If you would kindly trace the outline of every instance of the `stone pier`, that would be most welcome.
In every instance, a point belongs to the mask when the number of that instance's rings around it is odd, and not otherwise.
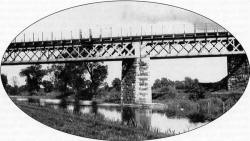
[[[122,73],[121,96],[121,100],[123,104],[151,104],[152,102],[152,95],[150,81],[149,67],[150,65],[150,58],[138,58],[134,59],[126,59],[122,61]]]
[[[227,56],[227,63],[228,75],[227,84],[228,90],[239,90],[244,91],[247,85],[249,77],[249,71],[250,69],[248,60],[246,55],[245,54],[243,55],[237,55]]]

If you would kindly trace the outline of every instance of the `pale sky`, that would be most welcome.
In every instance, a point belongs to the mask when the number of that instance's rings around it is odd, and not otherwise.
[[[127,2],[123,1],[121,2],[110,2],[81,6],[63,11],[52,15],[32,25],[17,37],[16,41],[20,41],[24,40],[24,33],[25,35],[25,41],[32,40],[32,34],[34,33],[35,40],[41,40],[43,31],[43,40],[51,39],[51,34],[53,31],[53,39],[62,39],[79,38],[79,30],[81,29],[83,33],[83,37],[88,37],[90,27],[94,37],[98,37],[101,33],[103,37],[108,36],[120,36],[148,34],[161,34],[190,32],[194,32],[194,26],[197,32],[204,32],[205,29],[210,30],[223,30],[222,28],[211,21],[203,17],[188,11],[169,6],[151,3],[133,2]],[[172,80],[182,80],[187,76],[193,78],[197,78],[202,82],[214,82],[221,79],[227,75],[227,65],[225,57],[212,57],[208,58],[178,59],[171,59],[151,60],[151,82],[158,78],[166,77]],[[2,66],[1,71],[3,74],[7,74],[10,84],[13,76],[17,76],[19,83],[19,85],[24,84],[24,78],[19,78],[19,73],[21,69],[28,66],[23,65],[21,66]],[[105,80],[110,84],[115,77],[121,78],[121,64],[120,60],[115,62],[105,62],[108,66],[108,78]]]
[[[159,78],[166,77],[172,80],[184,80],[184,77],[198,78],[200,82],[215,82],[220,80],[227,75],[227,61],[226,57],[212,57],[208,58],[201,58],[169,59],[151,60],[150,63],[150,81],[152,85],[154,81]],[[2,66],[1,73],[9,75],[8,76],[8,80],[10,84],[13,84],[13,77],[17,77],[19,84],[20,85],[25,84],[25,80],[24,77],[19,77],[19,72],[24,68],[28,66],[29,65],[21,65],[17,66]],[[104,80],[110,84],[111,84],[113,79],[116,78],[121,78],[121,61],[108,61],[110,62],[105,62],[105,65],[108,65],[108,76],[106,80]],[[47,67],[47,65],[43,65],[43,69]]]

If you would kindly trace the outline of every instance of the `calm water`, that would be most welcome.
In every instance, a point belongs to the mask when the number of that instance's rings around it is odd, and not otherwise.
[[[156,129],[157,129],[162,132],[167,132],[168,130],[175,131],[175,133],[181,133],[190,130],[194,129],[203,125],[207,123],[192,123],[188,118],[184,118],[170,117],[172,118],[167,117],[164,113],[153,112],[152,109],[146,108],[121,107],[106,107],[98,106],[97,111],[97,113],[103,115],[106,119],[115,121],[119,121],[126,124],[134,126],[141,126],[145,128]],[[92,106],[81,106],[80,108],[80,112],[83,113],[93,113],[93,110],[94,111]],[[73,112],[74,106],[72,105],[68,105],[67,108],[69,111]],[[59,108],[58,105],[54,105],[55,108]]]
[[[103,115],[105,119],[114,121],[118,121],[122,124],[125,124],[130,126],[134,126],[146,128],[152,130],[157,130],[161,132],[167,132],[170,130],[175,132],[176,133],[180,133],[188,131],[199,127],[207,123],[208,122],[202,122],[204,123],[198,122],[194,123],[190,121],[191,120],[186,117],[181,117],[173,116],[169,117],[165,114],[161,112],[156,111],[151,108],[134,107],[122,106],[117,105],[119,106],[102,105],[90,104],[92,102],[82,102],[86,104],[87,105],[83,106],[82,105],[77,108],[75,108],[74,104],[67,104],[67,103],[62,106],[60,103],[60,100],[52,100],[48,99],[44,100],[29,101],[28,99],[23,98],[19,98],[18,101],[26,101],[39,103],[41,106],[48,105],[56,109],[60,108],[64,108],[70,112],[72,113],[77,110],[79,112],[84,114],[87,113],[94,114],[98,114]]]

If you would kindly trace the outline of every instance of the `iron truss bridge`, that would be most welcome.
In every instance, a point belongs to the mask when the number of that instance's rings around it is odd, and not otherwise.
[[[151,59],[168,58],[178,58],[201,57],[226,56],[246,53],[240,43],[228,32],[207,32],[205,33],[193,33],[152,35],[135,36],[117,37],[107,37],[91,38],[93,37],[67,40],[34,41],[28,42],[12,42],[7,49],[4,55],[1,63],[4,65],[30,64],[41,63],[58,63],[62,62],[85,61],[97,61],[118,60],[122,60],[127,58],[150,57]]]

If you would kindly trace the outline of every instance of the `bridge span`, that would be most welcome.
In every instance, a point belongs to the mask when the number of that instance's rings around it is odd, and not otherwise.
[[[81,61],[101,61],[118,60],[122,61],[122,86],[121,98],[123,103],[130,103],[145,104],[152,103],[152,96],[151,87],[149,83],[150,76],[149,67],[150,69],[150,59],[186,58],[203,57],[227,56],[228,60],[228,72],[229,76],[226,81],[229,89],[233,88],[237,80],[243,80],[248,83],[249,71],[249,64],[244,49],[234,36],[233,36],[228,32],[206,32],[202,33],[192,33],[172,34],[150,35],[132,36],[110,37],[106,37],[92,38],[91,33],[89,38],[83,38],[79,35],[79,39],[59,40],[36,41],[22,42],[12,42],[7,49],[1,61],[2,65],[15,65],[30,64],[53,63],[61,63]]]
[[[33,41],[27,42],[12,42],[7,49],[2,60],[2,65],[34,64],[35,63],[56,63],[61,62],[84,61],[95,61],[118,60],[129,59],[127,58],[149,57],[150,59],[171,58],[205,57],[218,56],[224,56],[238,54],[246,54],[239,42],[228,32],[208,32],[206,33],[164,34],[160,35],[127,36],[118,37],[92,38],[91,36],[88,38],[83,38],[68,40]]]

